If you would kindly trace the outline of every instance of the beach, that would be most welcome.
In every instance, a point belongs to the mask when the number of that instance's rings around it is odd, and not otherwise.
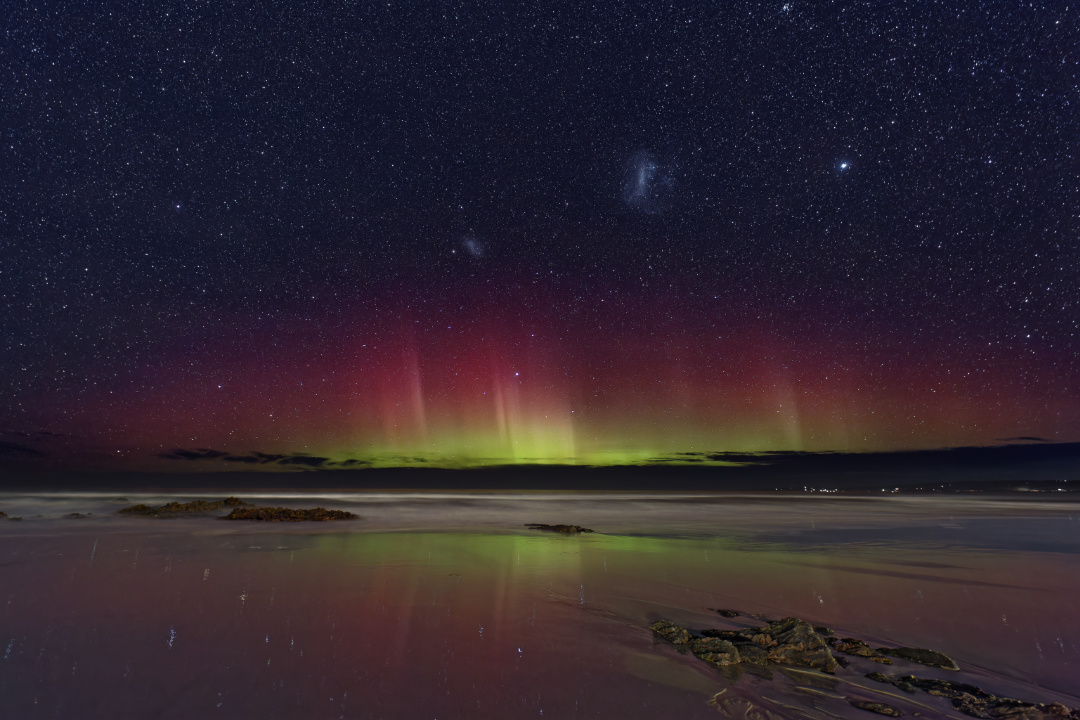
[[[123,506],[225,496],[221,494],[8,493],[0,497],[0,510],[21,520],[0,519],[0,702],[11,717],[501,718],[506,717],[871,717],[850,702],[878,700],[924,717],[966,717],[940,696],[905,693],[864,676],[874,670],[971,683],[1001,696],[1080,708],[1080,612],[1080,506],[1066,497],[873,495],[427,492],[274,492],[244,494],[257,505],[336,508],[357,513],[356,520],[316,523],[228,523],[218,513],[176,518],[130,517],[116,512]],[[649,624],[666,619],[693,630],[753,627],[788,616],[876,646],[931,648],[955,658],[959,672],[898,660],[888,667],[853,657],[833,674],[782,666],[717,668],[652,634]],[[529,529],[525,523],[577,523],[595,532],[569,536]]]

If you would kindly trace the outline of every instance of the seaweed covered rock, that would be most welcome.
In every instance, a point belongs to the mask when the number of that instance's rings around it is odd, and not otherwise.
[[[668,621],[661,620],[652,624],[650,628],[655,634],[676,645],[688,645],[691,641],[692,637],[687,630],[675,624]]]
[[[901,647],[899,648],[879,648],[879,652],[896,657],[926,665],[951,670],[960,670],[955,661],[945,654],[935,651],[921,648]]]
[[[865,658],[883,664],[893,664],[890,659],[872,648],[865,642],[852,638],[831,638],[826,642],[836,651],[847,654]]]
[[[699,658],[716,666],[721,667],[736,665],[741,662],[739,650],[730,641],[717,638],[699,638],[693,640],[690,645],[691,651]]]
[[[224,509],[228,507],[243,507],[249,505],[244,501],[232,496],[219,500],[196,500],[186,503],[182,503],[174,501],[156,507],[143,504],[139,504],[120,509],[118,513],[141,516],[156,517],[166,517],[205,513]]]
[[[901,717],[902,713],[897,709],[884,703],[864,701],[849,701],[852,706],[862,710],[882,715],[894,717]]]
[[[320,507],[309,509],[293,509],[281,507],[257,507],[253,508],[235,508],[222,519],[229,520],[243,520],[277,522],[324,521],[358,519],[357,515],[348,511],[332,510]]]
[[[525,526],[531,529],[570,535],[570,534],[593,533],[593,530],[576,525],[555,524],[527,523]]]

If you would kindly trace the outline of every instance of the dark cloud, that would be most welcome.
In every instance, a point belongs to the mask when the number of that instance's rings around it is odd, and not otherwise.
[[[267,464],[281,461],[287,458],[287,455],[275,454],[270,454],[258,452],[253,452],[248,455],[239,456],[235,455],[229,455],[223,458],[226,462],[230,462],[252,464]]]
[[[229,453],[210,449],[202,449],[190,450],[178,448],[168,453],[160,453],[158,457],[175,460],[194,460],[213,459],[226,457]]]
[[[292,456],[286,457],[278,461],[278,464],[287,465],[298,465],[310,467],[321,467],[327,464],[331,459],[323,457],[300,455]]]
[[[330,463],[330,459],[325,457],[298,455],[271,454],[259,452],[253,452],[247,455],[235,455],[222,451],[202,448],[193,450],[179,448],[167,453],[158,454],[158,457],[173,460],[211,460],[220,459],[226,462],[233,463],[266,465],[267,464],[292,465],[311,467],[323,467]]]
[[[1039,461],[1080,460],[1080,443],[1053,443],[1036,437],[1012,438],[1024,444],[945,448],[924,450],[856,453],[785,451],[752,453],[720,452],[681,453],[652,459],[656,463],[682,462],[687,463],[715,462],[796,472],[811,471],[845,472],[899,468],[915,469],[937,467],[986,467]]]
[[[43,457],[44,454],[34,449],[27,446],[15,443],[0,441],[0,456],[30,456]]]

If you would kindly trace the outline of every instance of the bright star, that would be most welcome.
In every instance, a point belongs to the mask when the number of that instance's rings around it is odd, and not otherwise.
[[[847,170],[849,167],[849,163],[845,162],[841,162],[838,168],[842,171]]]

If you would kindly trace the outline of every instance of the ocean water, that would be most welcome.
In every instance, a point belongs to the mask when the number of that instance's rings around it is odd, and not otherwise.
[[[921,717],[964,717],[944,699],[921,692],[910,695],[863,677],[873,670],[971,682],[999,695],[1080,707],[1080,506],[1066,497],[729,495],[514,493],[311,493],[274,491],[241,495],[255,504],[348,509],[362,519],[335,523],[240,523],[205,517],[157,519],[116,515],[119,507],[214,495],[0,494],[0,509],[21,521],[0,520],[0,718],[518,718],[795,718],[872,717],[849,702],[875,699]],[[794,615],[876,645],[925,647],[950,654],[962,667],[957,673],[900,661],[886,667],[858,658],[834,675],[775,667],[768,671],[714,668],[654,637],[647,626],[665,618],[693,629],[747,627]],[[529,522],[581,524],[597,532],[566,537],[528,529]],[[717,607],[741,611],[733,620],[716,614]]]

